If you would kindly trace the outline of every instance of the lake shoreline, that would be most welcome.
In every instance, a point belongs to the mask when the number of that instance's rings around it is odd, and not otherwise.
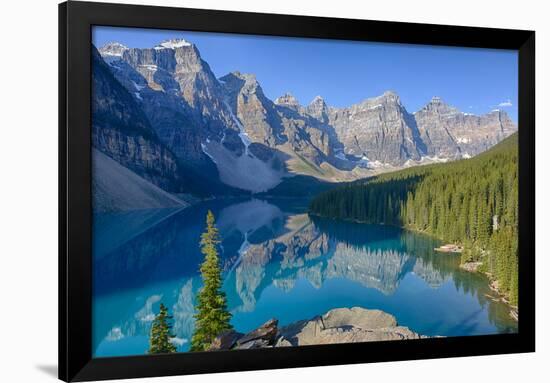
[[[316,316],[310,319],[296,321],[285,326],[278,327],[278,320],[274,318],[270,319],[259,327],[245,334],[239,333],[234,330],[226,331],[214,339],[207,351],[214,351],[264,348],[349,343],[385,341],[416,339],[424,339],[429,337],[415,332],[404,326],[400,326],[394,316],[383,311],[375,309],[366,309],[362,307],[344,308],[331,309],[324,314]]]
[[[511,305],[505,294],[501,292],[498,286],[498,281],[489,273],[479,271],[478,268],[484,263],[480,262],[464,262],[460,261],[460,269],[472,273],[480,273],[487,277],[489,282],[488,285],[489,289],[498,295],[498,299],[489,295],[489,298],[495,301],[499,301],[505,303],[510,309],[509,316],[517,322],[519,317],[519,310],[518,306]],[[335,218],[321,215],[312,212],[308,209],[307,214],[316,217],[338,221],[352,222],[360,224],[377,225],[373,223],[356,219],[340,218]],[[380,223],[379,224],[398,228],[404,230],[408,230],[420,234],[425,235],[443,242],[445,241],[436,235],[407,226],[402,226],[394,224]],[[450,253],[460,255],[460,253]]]

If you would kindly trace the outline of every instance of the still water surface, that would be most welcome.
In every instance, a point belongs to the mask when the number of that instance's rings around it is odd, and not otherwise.
[[[432,250],[441,243],[433,238],[390,226],[358,224],[310,217],[305,213],[307,202],[302,200],[268,201],[254,199],[205,202],[183,210],[159,209],[94,216],[93,356],[124,356],[147,353],[150,325],[161,301],[167,306],[174,318],[175,342],[179,351],[187,351],[193,330],[193,302],[201,283],[199,268],[202,258],[199,247],[199,241],[208,208],[214,212],[222,239],[221,252],[224,275],[224,286],[234,327],[241,332],[250,331],[275,316],[281,325],[313,317],[334,308],[358,306],[385,311],[395,316],[399,324],[425,335],[459,336],[513,332],[517,331],[517,323],[509,317],[507,305],[488,298],[491,294],[486,277],[459,270],[459,257],[451,254],[439,254]]]

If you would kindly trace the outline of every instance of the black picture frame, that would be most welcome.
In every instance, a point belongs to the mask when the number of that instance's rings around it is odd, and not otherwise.
[[[66,381],[79,381],[205,373],[420,359],[531,352],[535,350],[535,81],[535,31],[529,31],[313,17],[146,6],[69,1],[59,5],[59,378]],[[97,25],[303,37],[518,50],[519,54],[518,82],[519,86],[519,301],[521,306],[518,333],[510,334],[439,338],[391,342],[361,343],[202,353],[184,353],[153,356],[135,356],[92,359],[91,163],[91,27]]]

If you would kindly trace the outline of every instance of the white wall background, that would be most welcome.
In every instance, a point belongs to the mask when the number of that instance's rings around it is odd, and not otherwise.
[[[2,1],[0,16],[0,277],[0,382],[54,382],[56,373],[57,348],[57,0]],[[233,0],[229,2],[221,0],[156,0],[144,1],[134,0],[132,3],[309,15],[524,29],[534,29],[537,33],[537,308],[537,354],[498,356],[330,367],[149,379],[140,380],[146,382],[176,382],[207,383],[223,381],[227,383],[313,382],[354,381],[378,382],[404,380],[411,382],[470,382],[474,381],[519,382],[530,378],[535,381],[543,380],[550,354],[548,293],[550,262],[545,239],[549,228],[550,204],[548,197],[550,181],[550,159],[548,146],[550,142],[549,110],[550,24],[544,0],[453,0],[401,0],[379,1],[336,0],[326,1],[293,0],[261,1]]]

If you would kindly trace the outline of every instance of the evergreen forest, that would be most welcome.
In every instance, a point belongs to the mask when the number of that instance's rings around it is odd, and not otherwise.
[[[489,150],[473,158],[448,163],[414,167],[350,183],[322,193],[312,200],[309,208],[310,214],[337,219],[343,219],[369,223],[395,225],[436,236],[444,241],[463,245],[462,262],[483,262],[480,271],[487,272],[498,285],[499,291],[507,296],[513,306],[518,304],[518,138],[517,132]]]

